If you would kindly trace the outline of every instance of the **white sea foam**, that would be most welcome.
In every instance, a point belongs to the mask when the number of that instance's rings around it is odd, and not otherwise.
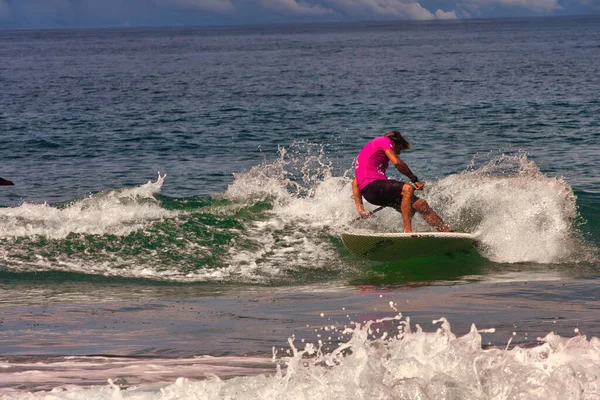
[[[121,388],[111,380],[108,385],[88,388],[79,386],[58,387],[49,392],[9,393],[1,397],[5,399],[229,399],[322,399],[343,398],[422,399],[596,399],[600,397],[600,340],[579,335],[571,338],[564,338],[552,333],[538,339],[541,344],[527,348],[483,348],[480,334],[474,325],[468,334],[458,338],[452,331],[449,323],[443,318],[437,321],[439,328],[434,332],[425,332],[418,326],[413,330],[409,322],[398,315],[340,331],[330,328],[327,335],[351,337],[329,353],[322,350],[329,338],[319,343],[301,344],[289,339],[291,355],[279,359],[274,350],[274,361],[285,366],[274,375],[246,376],[223,380],[215,374],[206,373],[207,380],[198,381],[181,377],[171,384],[138,386],[131,388]],[[181,372],[194,373],[187,368]],[[159,374],[160,368],[152,371]]]
[[[223,378],[239,376],[248,376],[272,373],[276,367],[268,357],[244,357],[226,356],[222,357],[202,356],[187,358],[140,358],[89,356],[66,356],[64,357],[39,358],[35,360],[25,358],[0,361],[0,392],[11,393],[11,398],[29,397],[18,388],[25,385],[36,390],[54,390],[55,393],[69,387],[71,393],[70,399],[78,393],[91,395],[93,390],[84,390],[94,385],[103,386],[107,381],[107,375],[116,385],[130,387],[142,385],[163,387],[167,381],[174,381],[181,376],[194,377],[199,380],[203,379],[208,375],[218,375]]]
[[[152,196],[160,191],[166,175],[162,176],[159,174],[156,182],[149,182],[138,187],[107,191],[95,194],[62,207],[54,207],[47,204],[33,204],[25,203],[20,206],[11,208],[0,208],[0,238],[12,238],[42,236],[52,239],[63,239],[71,233],[97,235],[104,235],[108,234],[122,236],[146,226],[150,222],[175,214],[162,208]]]

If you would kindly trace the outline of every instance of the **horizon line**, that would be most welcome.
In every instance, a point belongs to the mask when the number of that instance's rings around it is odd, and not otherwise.
[[[192,24],[152,25],[134,25],[130,26],[116,25],[95,26],[83,27],[54,27],[26,28],[4,27],[0,25],[0,32],[23,32],[46,31],[74,31],[97,30],[113,30],[118,29],[125,30],[148,29],[170,29],[193,28],[205,28],[209,29],[222,28],[278,27],[293,26],[297,27],[311,25],[340,25],[363,24],[453,24],[465,22],[492,22],[518,20],[564,19],[596,18],[600,17],[600,13],[596,14],[582,14],[542,16],[513,16],[509,17],[503,16],[497,17],[445,19],[421,20],[399,19],[375,19],[336,21],[306,21],[300,22],[296,21],[284,22],[263,22],[203,24],[198,25]]]

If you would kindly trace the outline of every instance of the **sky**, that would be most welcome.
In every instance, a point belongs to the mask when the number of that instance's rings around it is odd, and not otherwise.
[[[383,20],[434,20],[516,17],[581,15],[600,15],[600,0],[0,0],[0,29],[41,29],[152,26],[225,25],[342,21]]]

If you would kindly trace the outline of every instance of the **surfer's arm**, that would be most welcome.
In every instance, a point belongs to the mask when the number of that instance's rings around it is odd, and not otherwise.
[[[362,217],[367,219],[370,215],[370,211],[365,210],[362,198],[362,195],[359,188],[358,183],[356,178],[354,178],[352,182],[352,189],[354,200],[358,214]]]
[[[395,167],[398,171],[408,177],[410,181],[414,183],[417,190],[422,189],[424,185],[410,169],[407,164],[400,159],[394,150],[390,149],[386,149],[385,152],[390,161]]]

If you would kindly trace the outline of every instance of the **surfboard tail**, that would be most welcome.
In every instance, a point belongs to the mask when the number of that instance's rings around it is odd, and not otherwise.
[[[0,177],[0,186],[13,186],[14,184],[14,183],[8,180],[6,180]]]

